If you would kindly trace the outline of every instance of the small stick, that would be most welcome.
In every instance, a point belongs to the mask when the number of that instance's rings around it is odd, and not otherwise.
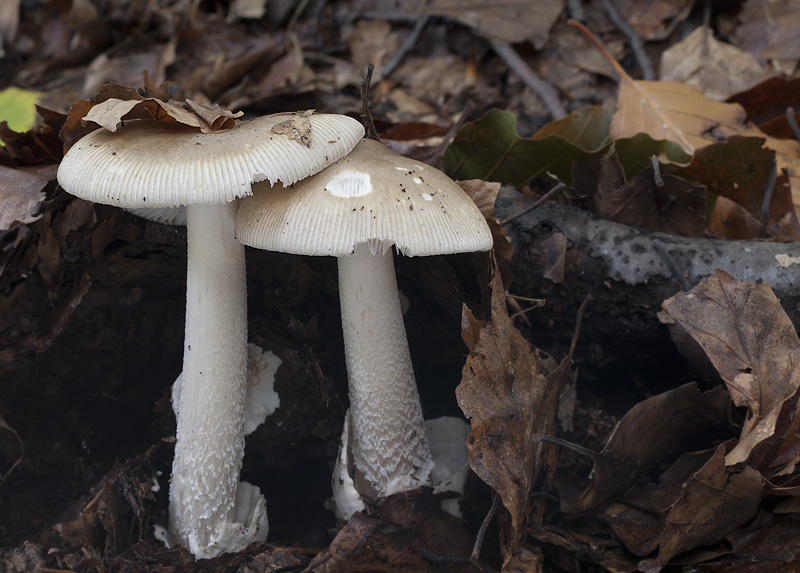
[[[556,91],[551,84],[538,77],[510,45],[505,44],[494,41],[491,41],[492,48],[499,57],[522,79],[524,83],[536,93],[541,99],[550,112],[554,119],[561,119],[567,116],[567,112],[560,100]]]
[[[365,79],[361,82],[361,101],[362,107],[361,114],[362,120],[366,133],[365,137],[381,142],[374,124],[374,120],[370,110],[368,101],[369,91],[374,65],[369,64]]]
[[[388,77],[396,68],[401,62],[407,53],[413,48],[430,18],[429,14],[420,14],[411,33],[382,69],[381,72],[381,77]]]
[[[761,225],[759,231],[759,237],[764,239],[767,235],[769,220],[769,208],[773,194],[777,175],[777,163],[775,158],[773,155],[770,166],[770,172],[762,204],[761,215]]]
[[[499,495],[495,490],[492,505],[481,525],[477,534],[475,543],[470,558],[471,562],[476,564],[478,561],[483,541],[488,525],[496,511],[499,500]]]
[[[597,463],[602,463],[606,460],[602,455],[589,449],[574,443],[552,436],[541,434],[533,434],[531,438],[533,442],[541,442],[550,443],[564,448],[586,457]]]
[[[653,168],[654,174],[654,181],[657,187],[661,188],[664,187],[664,182],[661,176],[660,169],[660,164],[657,157],[654,154],[651,158],[651,163]]]
[[[559,183],[544,195],[532,205],[521,212],[506,219],[499,222],[500,225],[504,225],[525,215],[532,211],[548,200],[552,198],[552,196],[564,189],[565,187],[564,183]]]
[[[795,116],[795,111],[792,107],[788,107],[786,111],[786,115],[787,121],[789,125],[796,140],[800,141],[800,127],[797,122]]]
[[[567,0],[568,9],[572,18],[573,19],[580,22],[584,22],[586,18],[585,12],[581,0]]]
[[[602,0],[605,11],[615,26],[627,36],[630,42],[632,50],[642,72],[643,80],[652,81],[656,79],[655,73],[649,58],[646,53],[642,39],[620,16],[611,4],[609,0]]]
[[[653,241],[652,245],[667,265],[673,275],[679,282],[683,290],[687,292],[691,290],[691,285],[681,271],[676,261],[659,241]]]
[[[436,166],[445,150],[452,140],[458,131],[466,121],[467,118],[473,107],[471,102],[467,101],[461,114],[458,119],[448,131],[442,141],[427,159],[426,162],[432,166]]]

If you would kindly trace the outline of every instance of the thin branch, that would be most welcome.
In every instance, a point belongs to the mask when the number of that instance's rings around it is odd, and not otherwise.
[[[478,562],[483,541],[488,525],[496,512],[500,496],[495,490],[492,505],[489,511],[483,521],[476,536],[476,538],[471,555],[471,562],[476,563]]]
[[[789,125],[796,140],[800,141],[800,127],[797,122],[795,116],[795,111],[792,107],[788,107],[786,111],[786,115],[787,121]]]
[[[763,199],[761,213],[761,224],[758,237],[763,238],[767,237],[767,234],[769,222],[769,208],[773,194],[777,175],[777,163],[775,157],[773,156],[770,167],[770,172]]]
[[[535,209],[545,202],[549,200],[557,193],[563,190],[565,187],[564,183],[559,183],[551,189],[532,205],[528,207],[521,212],[499,222],[500,225],[504,225],[521,217],[527,214]]]
[[[683,273],[675,260],[660,242],[655,239],[652,244],[653,247],[663,260],[681,286],[684,291],[690,291],[692,287]]]
[[[602,0],[604,8],[607,14],[616,27],[628,37],[632,50],[642,72],[643,79],[649,81],[655,80],[656,76],[651,62],[645,51],[644,44],[641,38],[620,16],[609,0]]]
[[[582,2],[582,0],[567,0],[568,9],[572,19],[582,22],[586,21],[586,17]]]
[[[532,89],[543,102],[550,112],[554,119],[561,119],[567,116],[566,110],[560,100],[556,91],[551,84],[538,77],[510,45],[501,43],[495,41],[491,41],[492,48],[495,52],[523,81],[528,87]]]
[[[430,18],[429,14],[420,14],[411,33],[410,34],[392,57],[380,71],[382,77],[388,77],[396,68],[401,62],[407,53],[413,48]]]
[[[362,108],[361,112],[362,120],[366,133],[365,137],[372,140],[380,141],[377,131],[374,124],[374,120],[369,107],[369,91],[374,65],[369,64],[365,79],[361,82],[361,100]]]

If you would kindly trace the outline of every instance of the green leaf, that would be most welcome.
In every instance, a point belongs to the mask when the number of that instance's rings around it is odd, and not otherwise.
[[[617,157],[622,167],[627,180],[631,180],[650,166],[652,156],[663,158],[664,157],[671,162],[685,166],[691,162],[692,156],[686,153],[679,144],[666,140],[655,140],[645,133],[640,133],[630,138],[619,139],[614,142]]]
[[[596,106],[575,111],[566,118],[547,125],[530,139],[520,138],[516,132],[516,118],[512,113],[499,110],[490,110],[482,119],[465,124],[459,131],[446,151],[443,158],[445,169],[453,179],[480,179],[518,186],[534,177],[550,173],[566,183],[571,183],[571,163],[603,148],[608,138],[608,130],[611,114]]]
[[[17,132],[26,132],[35,126],[36,116],[36,111],[35,106],[38,102],[42,94],[39,92],[32,92],[16,87],[10,87],[0,91],[0,121],[7,121],[9,128]]]

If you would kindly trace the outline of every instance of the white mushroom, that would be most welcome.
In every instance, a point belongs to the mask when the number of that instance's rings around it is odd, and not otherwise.
[[[256,184],[253,196],[243,200],[237,219],[237,236],[244,244],[268,250],[310,255],[338,256],[340,301],[350,393],[350,439],[356,489],[375,499],[429,483],[433,465],[425,430],[401,312],[391,248],[392,244],[404,255],[415,256],[489,250],[492,245],[491,233],[483,216],[467,194],[443,173],[429,166],[393,153],[377,141],[362,140],[350,154],[316,175],[284,190]]]
[[[177,123],[143,121],[130,123],[114,132],[96,130],[78,141],[65,155],[58,172],[58,181],[65,190],[84,199],[126,208],[170,208],[185,204],[187,228],[187,305],[182,388],[180,395],[176,448],[170,490],[170,542],[185,545],[197,558],[210,558],[224,552],[238,551],[266,536],[266,513],[262,495],[255,496],[250,488],[241,489],[238,479],[243,457],[247,354],[247,329],[244,249],[234,235],[235,198],[250,195],[252,182],[266,180],[289,184],[318,171],[348,152],[363,134],[363,126],[347,116],[298,114],[277,114],[239,123],[230,130],[206,134]]]

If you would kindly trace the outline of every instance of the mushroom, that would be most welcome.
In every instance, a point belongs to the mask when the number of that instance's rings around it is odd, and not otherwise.
[[[187,302],[182,383],[170,493],[169,539],[188,548],[199,559],[244,549],[250,542],[266,538],[266,513],[263,496],[239,485],[238,478],[243,458],[247,355],[246,287],[244,249],[234,235],[235,198],[250,195],[252,181],[280,181],[289,184],[317,172],[349,151],[363,134],[363,126],[349,117],[333,115],[312,115],[308,113],[278,114],[241,122],[228,131],[204,133],[176,122],[133,121],[114,132],[99,129],[82,138],[67,152],[58,170],[58,181],[65,190],[84,199],[126,208],[167,208],[185,205],[187,230]],[[168,219],[175,212],[166,210]]]
[[[406,337],[393,262],[392,245],[403,255],[418,256],[489,250],[493,240],[484,217],[469,196],[447,176],[432,167],[394,153],[379,142],[365,139],[349,154],[321,172],[286,189],[255,185],[253,196],[244,199],[237,216],[236,231],[239,240],[249,246],[288,253],[338,256],[340,304],[350,393],[350,432],[351,456],[339,456],[340,461],[352,458],[355,484],[360,493],[375,499],[429,483],[433,466]],[[347,518],[354,504],[347,503],[349,510],[337,512]]]

